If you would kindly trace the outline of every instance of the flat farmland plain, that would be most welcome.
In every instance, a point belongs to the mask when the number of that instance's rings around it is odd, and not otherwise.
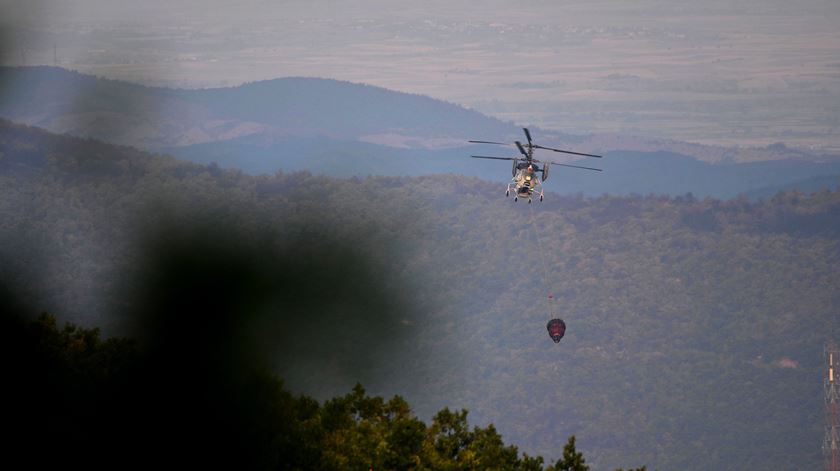
[[[781,142],[791,147],[829,153],[840,152],[840,30],[840,2],[809,0],[795,4],[773,0],[692,3],[643,0],[632,2],[483,2],[480,8],[460,2],[411,3],[368,1],[351,5],[292,2],[277,6],[260,3],[260,9],[181,2],[164,17],[137,5],[134,10],[102,7],[95,11],[49,12],[28,21],[8,23],[15,49],[3,57],[4,64],[55,64],[83,72],[147,84],[188,88],[226,86],[285,76],[318,76],[360,82],[455,102],[511,122],[571,133],[621,134],[730,147],[761,147]]]

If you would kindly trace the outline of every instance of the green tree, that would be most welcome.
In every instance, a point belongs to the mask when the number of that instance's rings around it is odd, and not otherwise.
[[[563,450],[563,458],[557,461],[554,466],[554,471],[588,471],[590,467],[585,464],[585,460],[582,453],[576,451],[576,437],[573,435],[569,437],[568,441]]]
[[[464,410],[453,412],[447,407],[436,414],[428,431],[428,437],[424,446],[425,464],[430,469],[460,469],[456,464],[461,461],[468,457],[461,456],[464,449],[468,446],[472,439],[472,435],[469,431],[466,417],[468,412]]]

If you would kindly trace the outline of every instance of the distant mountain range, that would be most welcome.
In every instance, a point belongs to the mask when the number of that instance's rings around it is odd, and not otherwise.
[[[247,136],[263,142],[282,142],[291,138],[308,138],[316,136],[329,139],[366,141],[400,147],[412,146],[423,147],[465,142],[469,137],[478,135],[503,136],[516,131],[515,126],[456,105],[422,96],[396,92],[376,87],[333,80],[312,78],[286,78],[246,84],[232,88],[190,90],[151,88],[124,82],[99,78],[53,67],[4,68],[0,69],[0,113],[6,118],[54,131],[99,138],[118,143],[150,148],[175,147],[226,141]]]
[[[212,162],[251,173],[302,170],[333,176],[368,175],[416,175],[452,173],[505,182],[508,170],[503,163],[468,159],[471,153],[514,156],[517,150],[494,146],[470,146],[467,139],[518,140],[524,137],[517,126],[441,100],[359,84],[319,78],[282,78],[227,88],[190,90],[155,88],[90,76],[54,67],[0,67],[0,117],[58,132],[132,146],[203,163]],[[549,190],[562,193],[603,194],[687,194],[725,198],[743,194],[755,197],[770,197],[776,189],[816,190],[836,187],[840,170],[840,157],[811,154],[779,144],[760,149],[736,149],[615,135],[576,136],[531,128],[535,138],[546,145],[606,154],[607,158],[597,162],[606,172],[598,173],[566,169],[553,172],[546,186]],[[551,159],[564,160],[560,154],[551,154]]]

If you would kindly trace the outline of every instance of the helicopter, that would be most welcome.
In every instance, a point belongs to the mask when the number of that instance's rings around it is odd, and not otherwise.
[[[527,145],[523,145],[520,141],[513,142],[524,157],[503,157],[472,155],[472,158],[500,160],[508,160],[513,162],[512,169],[512,179],[508,184],[505,193],[507,198],[513,190],[515,203],[520,198],[527,199],[530,204],[534,195],[538,195],[541,202],[545,198],[542,183],[548,179],[550,165],[555,165],[597,171],[602,171],[602,169],[566,164],[534,158],[534,150],[539,149],[587,157],[602,158],[602,156],[557,149],[534,144],[528,128],[522,128],[527,139]],[[489,144],[509,146],[510,144],[499,142],[489,141],[469,140],[470,143]]]

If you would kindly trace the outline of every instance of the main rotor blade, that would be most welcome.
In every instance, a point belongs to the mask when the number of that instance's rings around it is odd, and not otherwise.
[[[533,147],[541,149],[550,150],[555,152],[566,153],[568,154],[584,156],[598,158],[602,158],[602,156],[598,155],[582,153],[569,151],[558,149],[546,147],[538,145],[534,145]]]
[[[511,144],[507,143],[505,143],[489,141],[471,140],[470,140],[467,142],[474,143],[492,144],[499,145],[503,145],[507,146]]]
[[[532,139],[529,131],[528,128],[523,128],[525,134],[527,138],[529,145],[532,145]]]
[[[481,156],[471,155],[470,157],[474,158],[485,159],[506,160],[516,160],[516,158],[506,157],[483,156]]]
[[[596,171],[604,171],[601,169],[588,167],[565,164],[553,162],[544,162],[553,165],[568,167],[575,168],[591,170]]]
[[[519,141],[515,141],[516,146],[517,146],[521,153],[527,157],[529,156],[528,154],[522,145]]]

